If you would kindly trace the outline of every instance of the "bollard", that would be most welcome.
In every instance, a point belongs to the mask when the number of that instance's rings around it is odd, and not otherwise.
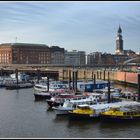
[[[124,82],[125,86],[125,90],[127,85],[126,78],[126,71],[125,73]]]
[[[3,76],[3,68],[1,68],[1,76]]]
[[[99,75],[98,74],[99,74],[97,70],[97,80],[98,78],[99,80]]]
[[[108,103],[110,103],[110,80],[108,80]]]
[[[16,83],[17,85],[16,85],[18,89],[18,70],[17,68],[15,71]]]
[[[102,79],[101,75],[102,75],[100,70],[100,81]]]
[[[92,70],[92,80],[95,78],[93,77],[94,75]]]
[[[63,75],[62,79],[64,82],[64,68],[63,71]]]
[[[110,74],[108,70],[108,82],[110,79]]]
[[[49,76],[47,76],[47,83],[48,93],[49,91]]]
[[[140,102],[140,74],[138,74],[138,102]]]
[[[94,89],[96,89],[96,75],[94,73]]]
[[[40,71],[41,70],[37,69],[37,83],[39,83],[40,77]]]
[[[84,79],[86,82],[86,71],[84,71]]]
[[[104,82],[105,80],[105,69],[104,71]]]
[[[77,81],[78,75],[78,71],[75,71],[75,90],[77,93]]]
[[[68,80],[69,84],[69,91],[71,88],[71,70],[69,70],[69,82]]]
[[[75,74],[73,70],[72,77],[72,87],[73,91],[75,88],[74,84]]]

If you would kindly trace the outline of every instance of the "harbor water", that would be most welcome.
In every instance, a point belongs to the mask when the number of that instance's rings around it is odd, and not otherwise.
[[[1,88],[0,91],[0,138],[139,138],[140,136],[140,122],[115,123],[108,123],[97,121],[75,121],[69,120],[67,116],[56,116],[54,111],[49,109],[48,110],[47,103],[44,101],[35,101],[34,98],[34,94],[33,96],[34,91],[33,88],[16,90],[6,90],[5,88]]]

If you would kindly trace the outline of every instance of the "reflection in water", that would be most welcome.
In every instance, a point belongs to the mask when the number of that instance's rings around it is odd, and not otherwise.
[[[77,121],[73,120],[69,120],[68,123],[68,127],[74,127],[75,128],[76,127],[81,128],[79,127],[83,127],[87,128],[91,126],[92,128],[92,126],[97,124],[100,122],[97,120],[79,120],[81,121],[75,120]]]
[[[43,100],[34,100],[34,103],[37,104],[45,104],[47,102]]]
[[[120,129],[125,128],[123,129],[131,127],[137,127],[138,126],[139,127],[140,126],[140,122],[136,121],[131,121],[127,122],[129,121],[125,122],[127,121],[121,122],[123,121],[120,122],[116,121],[118,122],[113,121],[115,122],[105,122],[101,121],[100,124],[100,128],[105,129],[115,129],[122,128]],[[115,125],[112,125],[113,124]]]
[[[48,111],[53,111],[53,109],[51,107],[47,107],[47,109],[46,111],[50,112]]]
[[[68,116],[66,115],[59,115],[59,116],[55,114],[54,113],[55,117],[53,120],[55,123],[68,122]]]
[[[16,97],[18,99],[20,95],[19,94],[19,89],[17,89],[16,91],[15,89]]]
[[[109,137],[114,138],[112,137],[119,138],[132,138],[136,137],[134,138],[140,137],[139,130],[140,126],[140,122],[136,121],[138,122],[134,122],[132,121],[130,122],[111,122],[113,123],[109,122],[111,123],[107,122],[100,122],[100,126],[99,128],[102,133],[103,137]]]

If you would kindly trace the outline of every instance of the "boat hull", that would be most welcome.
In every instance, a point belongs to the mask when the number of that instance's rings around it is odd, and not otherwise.
[[[68,113],[68,111],[72,111],[74,109],[69,109],[59,108],[55,108],[54,106],[53,110],[54,110],[56,115],[67,115]]]
[[[84,114],[80,114],[69,112],[68,111],[69,120],[99,120],[99,116],[97,115]]]
[[[47,100],[48,106],[52,108],[52,107],[56,107],[60,105],[63,105],[63,103],[56,102],[49,100]]]
[[[42,95],[36,94],[34,94],[35,100],[42,100],[51,99],[51,95],[44,95],[40,94]]]

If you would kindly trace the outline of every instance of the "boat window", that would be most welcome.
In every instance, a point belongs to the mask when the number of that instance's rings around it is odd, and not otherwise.
[[[90,102],[90,105],[93,105],[93,102]]]
[[[123,115],[127,115],[126,111],[125,113],[124,111]]]
[[[134,112],[134,115],[137,115],[137,112]]]
[[[127,115],[130,115],[130,112],[127,112]]]

